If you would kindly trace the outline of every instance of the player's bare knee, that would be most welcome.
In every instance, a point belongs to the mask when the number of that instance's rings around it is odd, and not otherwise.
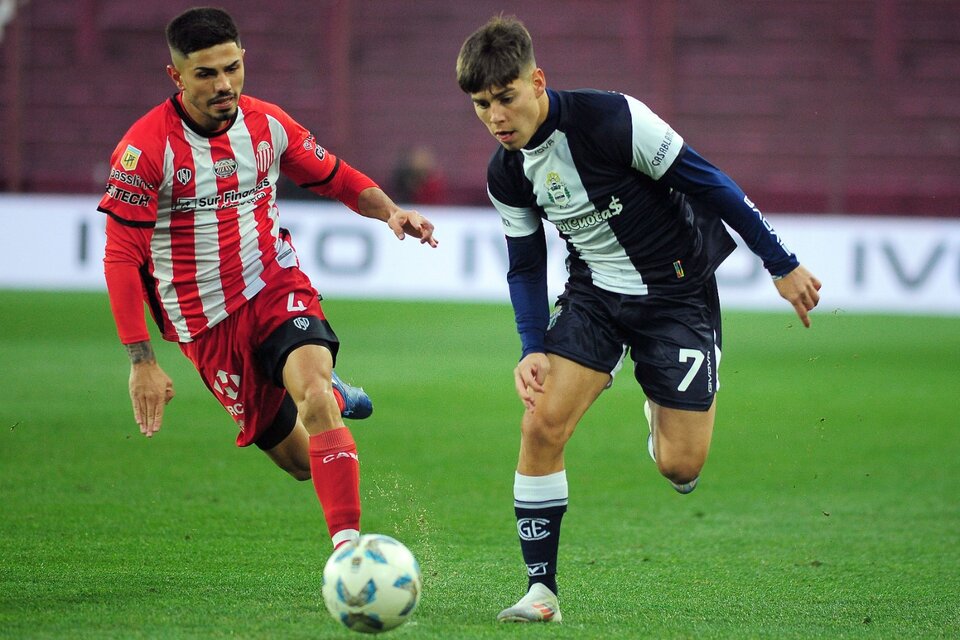
[[[699,460],[685,459],[662,459],[658,458],[657,463],[658,469],[661,474],[672,482],[679,484],[687,483],[698,477],[703,466],[703,461]]]
[[[541,449],[562,449],[569,439],[569,430],[563,422],[536,417],[530,420],[525,420],[522,429],[523,440],[529,445]]]
[[[340,413],[331,386],[318,383],[310,386],[304,392],[304,396],[297,406],[299,415],[304,424],[309,426],[325,419],[335,409]]]

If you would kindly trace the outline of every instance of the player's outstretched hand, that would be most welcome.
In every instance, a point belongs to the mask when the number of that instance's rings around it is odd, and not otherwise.
[[[434,225],[426,218],[414,210],[397,209],[390,216],[387,223],[399,239],[403,240],[407,234],[419,239],[421,244],[427,244],[432,247],[436,247],[439,242],[433,237]]]
[[[821,282],[801,264],[791,272],[774,282],[781,296],[792,304],[798,316],[806,327],[810,327],[809,311],[816,307],[820,299]]]
[[[516,391],[527,410],[533,411],[535,407],[535,393],[543,393],[543,385],[550,367],[549,361],[545,353],[530,353],[520,361],[514,371]]]
[[[134,412],[135,419],[142,434],[149,438],[156,432],[160,430],[165,406],[175,395],[172,381],[156,362],[145,362],[131,365],[129,384],[129,390]]]

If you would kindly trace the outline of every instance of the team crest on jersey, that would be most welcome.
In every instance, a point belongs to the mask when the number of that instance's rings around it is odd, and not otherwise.
[[[546,175],[545,186],[547,190],[547,195],[550,201],[557,206],[561,207],[565,207],[570,201],[571,194],[561,176],[555,172],[551,172]]]
[[[232,158],[227,158],[216,161],[214,164],[214,173],[220,178],[227,178],[233,176],[237,171],[238,166],[236,161]]]
[[[259,173],[266,173],[272,165],[274,161],[274,152],[272,147],[268,141],[264,140],[257,145],[256,152],[256,165]]]
[[[177,179],[181,185],[185,185],[189,183],[193,175],[192,171],[188,168],[180,168],[176,174]]]
[[[123,154],[120,161],[121,166],[127,171],[132,171],[136,169],[140,157],[142,153],[142,151],[131,145],[127,145],[126,149]]]

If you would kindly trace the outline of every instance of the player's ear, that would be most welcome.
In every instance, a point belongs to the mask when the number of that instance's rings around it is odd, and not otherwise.
[[[171,79],[179,90],[183,90],[184,88],[180,72],[172,65],[167,65],[166,70],[167,74]]]
[[[541,68],[538,67],[533,70],[531,79],[534,89],[536,98],[541,96],[546,88],[545,74]]]

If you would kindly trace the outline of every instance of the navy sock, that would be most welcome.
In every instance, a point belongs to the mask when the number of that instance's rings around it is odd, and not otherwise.
[[[545,476],[523,476],[517,473],[514,488],[517,529],[524,561],[526,565],[528,577],[528,588],[539,581],[556,594],[558,590],[556,579],[559,542],[562,518],[567,509],[568,496],[565,471]]]
[[[554,507],[547,509],[529,509],[515,508],[520,545],[528,576],[528,588],[537,582],[543,583],[556,594],[558,590],[556,580],[560,527],[566,507]]]

